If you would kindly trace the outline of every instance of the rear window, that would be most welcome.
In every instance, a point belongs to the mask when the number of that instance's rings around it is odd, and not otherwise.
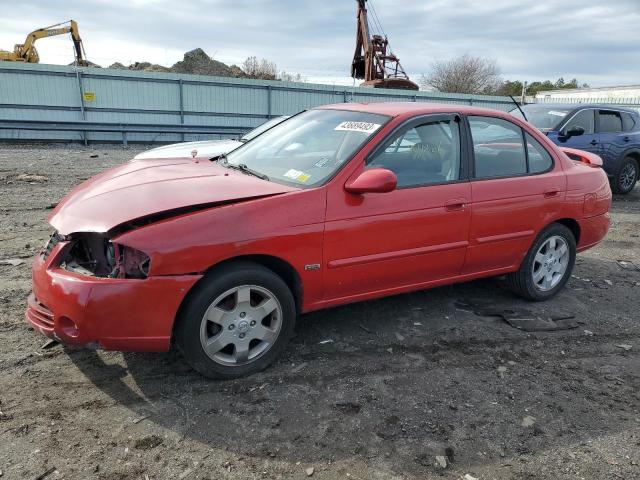
[[[542,131],[548,131],[556,129],[560,123],[566,119],[573,109],[551,104],[547,105],[525,105],[522,108],[526,116],[526,120]],[[516,109],[509,112],[514,116],[521,119],[525,119],[518,109]]]

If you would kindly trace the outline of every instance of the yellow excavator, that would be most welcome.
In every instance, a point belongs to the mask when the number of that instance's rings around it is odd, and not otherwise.
[[[32,63],[39,63],[39,56],[34,44],[38,39],[70,33],[74,45],[75,59],[75,63],[79,66],[89,66],[79,33],[78,26],[74,20],[69,21],[36,30],[28,34],[24,43],[15,45],[13,52],[0,50],[0,61],[10,61]]]

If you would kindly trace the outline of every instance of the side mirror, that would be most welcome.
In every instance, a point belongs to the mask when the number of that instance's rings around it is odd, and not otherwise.
[[[565,132],[564,136],[568,138],[576,136],[580,136],[584,135],[586,131],[583,127],[579,126],[575,126]]]
[[[365,170],[356,178],[347,182],[345,186],[346,191],[353,194],[378,193],[386,193],[395,190],[397,185],[397,177],[392,171],[380,168]]]

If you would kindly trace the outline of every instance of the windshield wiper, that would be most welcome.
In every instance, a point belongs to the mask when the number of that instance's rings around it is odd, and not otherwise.
[[[254,176],[263,180],[269,181],[269,177],[266,175],[251,169],[245,164],[237,164],[239,165],[229,163],[225,154],[218,156],[218,162],[225,167],[237,170],[250,175]]]

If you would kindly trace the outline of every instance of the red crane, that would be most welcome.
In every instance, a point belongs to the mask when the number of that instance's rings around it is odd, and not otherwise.
[[[351,77],[358,79],[364,79],[362,86],[368,87],[415,90],[419,89],[418,85],[411,81],[402,66],[399,59],[390,50],[386,35],[375,34],[370,37],[366,4],[367,0],[357,0],[358,6],[356,47],[351,70]]]

